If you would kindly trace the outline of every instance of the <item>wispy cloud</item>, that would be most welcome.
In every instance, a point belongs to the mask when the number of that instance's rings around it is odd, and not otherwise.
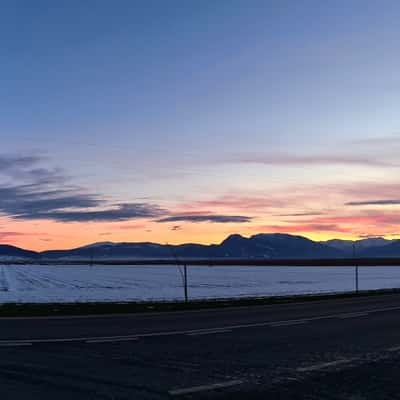
[[[400,134],[396,134],[398,135],[385,136],[377,137],[370,137],[362,139],[357,140],[352,142],[354,144],[372,146],[376,147],[374,146],[380,145],[378,146],[396,145],[400,145]]]
[[[335,224],[311,224],[305,223],[307,224],[278,225],[266,225],[258,227],[258,229],[264,232],[285,233],[318,232],[339,232],[343,233],[352,231],[348,228],[345,228],[339,225]]]
[[[266,196],[239,194],[229,194],[210,199],[199,200],[179,205],[179,210],[185,210],[189,213],[193,214],[192,210],[196,210],[200,209],[205,210],[210,210],[221,209],[225,210],[229,209],[236,210],[252,210],[265,211],[270,208],[276,208],[283,207],[287,204],[287,200],[283,198],[278,198],[270,196]]]
[[[373,182],[367,183],[368,182],[364,183],[348,185],[332,185],[326,189],[331,191],[340,192],[348,198],[356,198],[362,200],[367,200],[376,198],[376,195],[378,192],[381,199],[397,199],[400,192],[400,183],[379,183]]]
[[[21,169],[30,168],[34,164],[38,162],[42,161],[43,158],[35,155],[20,156],[16,155],[6,155],[2,154],[4,155],[0,155],[0,173],[12,171],[21,171]]]
[[[315,165],[356,165],[382,167],[393,166],[394,164],[386,160],[381,160],[371,157],[366,156],[344,155],[306,155],[284,154],[256,154],[240,155],[227,160],[229,162],[253,164],[284,166]]]
[[[146,228],[146,225],[144,224],[136,224],[134,225],[130,224],[128,225],[121,225],[119,228],[119,229],[124,230],[141,230]]]
[[[6,178],[12,178],[13,182],[21,182],[17,184],[0,184],[0,213],[15,219],[26,220],[49,220],[67,222],[105,222],[122,221],[145,218],[156,218],[168,213],[157,205],[142,202],[138,203],[111,203],[100,196],[88,193],[82,188],[69,184],[69,178],[59,169],[50,169],[44,168],[39,165],[43,160],[39,157],[22,157],[0,156],[0,174]]]
[[[365,206],[376,205],[380,206],[391,205],[400,205],[400,199],[382,199],[378,200],[374,200],[358,201],[348,202],[344,204],[347,206]]]
[[[274,216],[285,217],[299,217],[316,216],[323,215],[323,213],[321,212],[311,211],[309,212],[297,213],[281,214],[277,214]]]
[[[334,232],[346,234],[360,235],[369,234],[367,235],[377,236],[376,232],[386,232],[384,236],[397,234],[398,230],[398,225],[400,222],[400,214],[385,214],[377,213],[368,215],[334,215],[311,218],[297,222],[285,221],[285,224],[273,224],[256,227],[259,230],[271,232],[290,233],[302,232],[307,233],[330,232]]]
[[[1,232],[0,233],[0,240],[5,240],[11,238],[13,238],[21,236],[27,236],[27,234],[21,232],[7,231],[3,231]]]
[[[368,225],[392,225],[400,223],[400,214],[373,214],[369,215],[337,215],[315,218],[305,221],[306,223],[319,224],[343,224],[360,227]]]
[[[156,221],[160,223],[175,222],[195,222],[193,223],[201,222],[224,223],[246,223],[252,221],[252,217],[245,216],[231,215],[223,215],[211,214],[209,215],[181,215],[171,216],[160,219]]]

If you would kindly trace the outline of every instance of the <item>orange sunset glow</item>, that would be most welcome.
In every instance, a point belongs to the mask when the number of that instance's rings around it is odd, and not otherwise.
[[[397,105],[400,99],[393,82],[400,65],[400,55],[393,39],[398,37],[397,19],[384,21],[376,17],[380,12],[355,12],[357,23],[347,19],[334,7],[321,17],[317,7],[275,7],[260,3],[256,6],[213,4],[213,17],[199,4],[191,10],[179,7],[139,7],[133,4],[109,9],[102,4],[96,12],[82,4],[37,8],[37,19],[17,5],[3,23],[7,30],[4,50],[0,129],[3,147],[0,152],[0,242],[35,250],[74,248],[96,242],[218,243],[234,232],[248,237],[257,233],[290,233],[318,240],[375,237],[398,238],[400,218],[400,192],[399,171],[400,133]],[[298,14],[307,22],[299,25]],[[28,33],[16,27],[25,26]]]

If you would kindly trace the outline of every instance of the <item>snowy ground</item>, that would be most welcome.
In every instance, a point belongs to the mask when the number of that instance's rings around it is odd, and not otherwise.
[[[154,300],[180,300],[183,296],[182,280],[178,267],[173,266],[23,266],[0,266],[0,303],[15,302],[64,302]],[[349,291],[354,290],[354,268],[335,267],[188,267],[189,293],[190,298],[218,298],[281,295]],[[360,289],[371,289],[400,287],[400,267],[360,267],[359,272]]]

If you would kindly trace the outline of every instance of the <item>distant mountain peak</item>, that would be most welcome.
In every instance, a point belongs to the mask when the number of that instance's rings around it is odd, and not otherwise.
[[[355,246],[357,257],[400,257],[400,240],[388,240],[381,237],[361,239],[356,241],[335,239],[324,242],[317,242],[302,236],[291,235],[286,233],[259,233],[248,238],[238,234],[231,234],[219,244],[204,245],[193,243],[189,243],[178,245],[170,245],[147,242],[99,242],[68,250],[55,250],[40,252],[29,251],[10,245],[0,245],[0,257],[4,260],[35,259],[39,258],[51,260],[86,259],[142,259],[151,258],[155,259],[194,258],[203,258],[208,259],[225,257],[234,258],[333,258],[348,257],[353,255],[353,246]]]
[[[269,238],[273,238],[286,239],[284,238],[291,239],[303,239],[311,241],[311,240],[303,236],[299,235],[295,235],[287,233],[259,233],[252,236],[250,237],[253,238],[263,238],[261,237]]]
[[[98,242],[91,244],[86,245],[81,247],[82,248],[94,248],[102,246],[113,246],[118,245],[118,243],[107,241],[103,241],[105,242]]]
[[[369,238],[354,240],[330,239],[329,241],[319,242],[338,249],[345,252],[348,255],[353,255],[353,251],[355,250],[357,255],[362,255],[368,249],[383,247],[388,245],[394,242],[394,240],[391,240],[380,237],[371,237]]]
[[[224,244],[228,243],[233,242],[244,240],[249,240],[243,236],[239,234],[231,234],[221,242],[221,245]]]
[[[22,249],[18,247],[11,245],[4,244],[0,244],[0,258],[7,259],[7,260],[14,259],[31,259],[36,258],[40,255],[36,252]]]

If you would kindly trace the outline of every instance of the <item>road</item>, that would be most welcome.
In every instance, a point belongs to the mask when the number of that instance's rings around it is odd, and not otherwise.
[[[0,318],[0,398],[5,399],[154,399],[386,399],[400,398],[400,382],[398,378],[398,367],[400,360],[400,295],[382,295],[378,296],[325,300],[299,303],[180,312],[86,317],[32,318]]]

